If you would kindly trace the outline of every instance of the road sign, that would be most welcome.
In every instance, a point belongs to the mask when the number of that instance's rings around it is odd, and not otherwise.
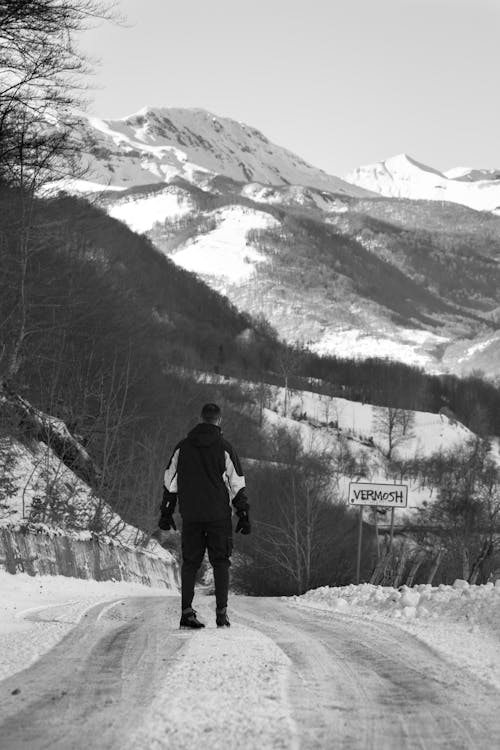
[[[392,508],[391,515],[391,526],[390,549],[392,549],[392,545],[394,528],[394,510],[396,507],[403,508],[407,508],[407,501],[408,489],[407,485],[386,484],[374,483],[361,483],[358,482],[349,484],[349,494],[348,501],[350,505],[359,506],[358,542],[356,580],[360,584],[361,556],[363,515],[363,506],[388,507]],[[375,523],[375,530],[378,544],[378,527]]]
[[[349,496],[348,501],[350,505],[390,507],[407,508],[407,501],[408,489],[407,485],[364,483],[349,483]]]

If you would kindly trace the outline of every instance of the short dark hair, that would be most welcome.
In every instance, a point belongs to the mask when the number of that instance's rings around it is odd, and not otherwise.
[[[203,406],[201,413],[201,417],[204,422],[213,423],[217,422],[221,415],[221,409],[217,404],[213,403],[208,403]]]

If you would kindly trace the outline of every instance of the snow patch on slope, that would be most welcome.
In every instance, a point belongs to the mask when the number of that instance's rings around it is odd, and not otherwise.
[[[123,186],[113,186],[109,184],[94,182],[89,180],[64,178],[64,179],[53,181],[46,184],[40,192],[41,196],[48,196],[62,192],[66,192],[71,194],[86,195],[93,195],[113,191],[121,191],[127,188]]]
[[[189,240],[170,256],[176,264],[201,276],[217,277],[229,282],[240,282],[250,278],[257,263],[266,262],[266,258],[250,245],[246,237],[247,232],[252,229],[265,229],[278,226],[278,222],[268,214],[238,206],[232,206],[214,211],[210,215],[216,219],[217,227],[211,231]]]
[[[353,328],[335,330],[329,329],[324,333],[320,340],[310,346],[311,350],[323,355],[333,354],[340,357],[367,357],[387,358],[429,368],[434,361],[427,349],[447,341],[446,338],[424,330],[397,328],[397,338],[394,330],[388,330],[380,335]]]
[[[382,436],[377,434],[377,411],[380,407],[369,404],[307,391],[294,390],[287,393],[287,404],[288,414],[306,414],[307,420],[315,424],[324,424],[334,421],[341,430],[360,439],[373,438],[376,445],[384,451],[387,447]],[[458,447],[473,436],[472,432],[460,422],[451,420],[448,416],[428,412],[414,411],[413,435],[398,446],[398,455],[404,459],[409,459],[417,454],[423,457],[429,456],[436,452]],[[272,402],[272,410],[284,417],[285,389],[275,386],[269,386],[273,395]],[[321,432],[316,429],[317,439],[321,440]],[[294,424],[303,425],[302,421]],[[327,443],[320,447],[327,447]]]
[[[167,219],[174,220],[191,212],[194,207],[187,194],[174,186],[169,186],[164,189],[151,195],[136,197],[126,197],[112,204],[108,211],[110,216],[128,225],[131,230],[140,233],[146,232],[152,228],[154,224],[158,222],[162,223]]]

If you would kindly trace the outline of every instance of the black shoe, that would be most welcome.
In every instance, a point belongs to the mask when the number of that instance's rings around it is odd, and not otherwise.
[[[216,611],[216,623],[217,627],[230,627],[230,622],[227,616],[226,610],[225,609],[220,611]]]
[[[198,629],[203,628],[206,626],[198,620],[196,614],[196,610],[189,610],[188,612],[182,613],[180,621],[180,628],[191,629]]]

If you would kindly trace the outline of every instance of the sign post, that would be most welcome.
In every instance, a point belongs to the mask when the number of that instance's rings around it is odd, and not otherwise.
[[[359,586],[360,580],[361,558],[362,534],[363,508],[361,505],[359,508],[358,531],[358,537],[357,558],[356,581]]]
[[[349,505],[359,505],[358,541],[356,575],[356,583],[360,583],[363,506],[380,507],[387,507],[391,508],[391,527],[390,546],[392,550],[392,545],[394,529],[394,511],[396,507],[403,508],[407,507],[408,485],[364,483],[357,482],[349,484],[349,495],[348,499]]]
[[[390,533],[390,537],[389,550],[391,553],[393,546],[394,526],[394,522],[395,518],[394,514],[395,510],[393,506],[391,509],[391,518]]]

